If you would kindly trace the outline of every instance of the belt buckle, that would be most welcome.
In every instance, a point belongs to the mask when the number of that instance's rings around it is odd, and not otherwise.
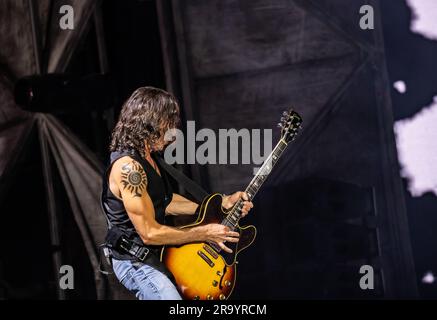
[[[147,248],[145,247],[141,248],[144,249],[140,255],[138,257],[139,260],[143,262],[146,258],[148,254],[151,251]]]

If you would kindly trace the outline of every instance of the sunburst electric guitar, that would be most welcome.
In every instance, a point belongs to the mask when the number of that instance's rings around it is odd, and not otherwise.
[[[220,223],[227,226],[232,230],[239,232],[240,236],[238,244],[227,242],[226,246],[232,249],[233,253],[228,253],[224,251],[215,243],[199,242],[176,246],[164,246],[161,255],[161,259],[174,276],[179,290],[184,299],[205,300],[224,300],[230,296],[234,288],[236,280],[236,262],[237,255],[254,241],[256,234],[256,228],[252,225],[243,227],[239,225],[243,200],[239,200],[229,212],[222,211],[222,195],[214,194],[205,199],[200,206],[198,220],[194,223],[181,228],[186,228],[213,223]],[[284,113],[280,123],[281,131],[281,138],[245,190],[248,196],[252,200],[268,176],[271,170],[283,153],[290,141],[294,140],[302,121],[301,117],[295,112],[291,110]]]

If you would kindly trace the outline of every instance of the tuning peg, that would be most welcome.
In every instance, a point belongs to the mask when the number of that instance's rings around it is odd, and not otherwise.
[[[283,114],[281,115],[286,116],[288,115],[288,112],[287,111],[283,111]]]
[[[281,117],[280,120],[282,122],[284,122],[286,120],[285,117]]]
[[[283,124],[282,123],[279,123],[278,122],[277,127],[282,128],[283,126]]]

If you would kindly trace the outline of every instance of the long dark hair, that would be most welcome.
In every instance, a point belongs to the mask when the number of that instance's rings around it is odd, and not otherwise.
[[[179,106],[174,96],[163,90],[151,87],[141,87],[135,90],[123,106],[118,121],[112,133],[112,138],[109,151],[135,150],[143,157],[145,157],[145,148],[146,144],[153,148],[154,143],[162,137],[168,129],[175,128],[179,122]]]

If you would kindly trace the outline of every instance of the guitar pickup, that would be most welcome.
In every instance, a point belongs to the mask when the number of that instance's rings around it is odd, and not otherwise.
[[[215,249],[213,249],[207,245],[205,245],[204,244],[203,249],[206,251],[215,259],[216,259],[220,256],[213,250]]]
[[[205,253],[200,250],[196,253],[211,267],[214,267],[215,264],[214,263]]]

